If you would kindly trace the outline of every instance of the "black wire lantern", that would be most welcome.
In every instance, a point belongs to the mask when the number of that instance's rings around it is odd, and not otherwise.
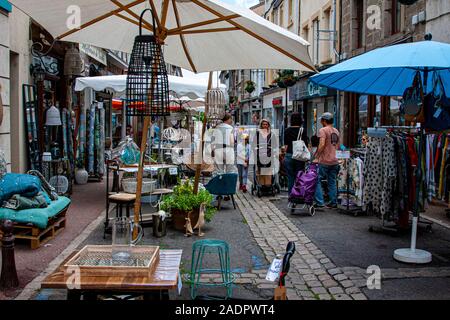
[[[145,9],[140,16],[139,29],[139,35],[136,37],[131,55],[126,84],[126,96],[127,116],[166,116],[170,115],[169,106],[169,90],[168,77],[161,46],[156,35],[155,19],[151,9]],[[146,11],[151,11],[153,20],[153,35],[142,35],[142,29],[143,17]]]

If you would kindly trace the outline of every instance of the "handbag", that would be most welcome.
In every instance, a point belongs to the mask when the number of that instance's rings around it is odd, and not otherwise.
[[[303,128],[300,128],[297,140],[292,142],[293,150],[293,154],[292,159],[300,161],[310,161],[311,157],[311,154],[309,150],[303,140],[301,139],[303,131]]]
[[[401,111],[404,115],[405,120],[409,122],[424,122],[425,119],[424,114],[422,99],[422,95],[421,80],[420,72],[417,72],[413,81],[413,85],[405,90],[403,94],[403,101],[401,105]]]

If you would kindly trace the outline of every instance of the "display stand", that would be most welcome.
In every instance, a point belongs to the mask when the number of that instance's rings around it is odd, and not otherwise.
[[[377,138],[385,137],[388,130],[393,131],[397,130],[402,131],[411,130],[409,131],[419,130],[420,143],[418,152],[419,154],[419,159],[421,158],[423,137],[421,135],[423,134],[421,129],[417,126],[381,126],[377,127],[368,129],[368,135],[371,137],[379,137]],[[386,224],[388,222],[383,215],[381,221],[381,225],[374,226],[374,225],[369,226],[369,232],[375,232],[391,234],[397,234],[406,232],[410,230],[410,228],[402,227],[394,223],[390,225]],[[427,231],[431,231],[432,223],[425,221],[421,221],[419,215],[419,210],[418,206],[419,200],[418,196],[417,196],[415,200],[415,204],[413,212],[413,216],[418,218],[416,219],[412,219],[409,224],[411,225],[412,235],[415,239],[410,242],[415,246],[418,226],[422,224]],[[417,171],[421,171],[420,167],[416,169],[416,179],[421,181],[422,173]],[[370,214],[373,212],[373,208],[371,204],[369,204],[367,209],[367,213]],[[415,195],[419,195],[419,191],[417,189]],[[420,184],[418,182],[416,187],[420,188]]]
[[[338,205],[338,209],[340,213],[351,214],[355,216],[355,217],[365,212],[362,207],[358,206],[350,206],[350,197],[352,194],[350,188],[350,183],[349,162],[349,158],[344,158],[347,170],[346,179],[346,190],[344,194],[346,195],[346,202],[348,202],[344,205]],[[352,149],[351,148],[350,153],[358,154],[362,154],[365,155],[365,150]],[[338,189],[338,194],[342,194],[343,193],[339,192],[339,187]]]

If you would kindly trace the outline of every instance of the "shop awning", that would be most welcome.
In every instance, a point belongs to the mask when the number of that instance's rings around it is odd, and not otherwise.
[[[184,77],[170,76],[169,74],[169,85],[171,93],[174,97],[180,97],[194,99],[204,98],[206,93],[208,84],[204,77]],[[120,94],[125,93],[126,87],[126,75],[112,75],[110,76],[87,77],[77,78],[76,80],[75,87],[75,91],[81,91],[88,88],[98,91],[110,90],[120,95]],[[221,83],[220,88],[226,93],[226,86]]]

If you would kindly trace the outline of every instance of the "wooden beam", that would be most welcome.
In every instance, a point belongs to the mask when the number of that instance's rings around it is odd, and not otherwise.
[[[139,25],[140,16],[128,8],[125,8],[123,4],[116,0],[109,0],[113,3],[126,12],[131,16],[136,19],[137,19]],[[153,30],[153,26],[149,22],[144,19],[143,20],[143,24],[146,25],[149,30]]]
[[[72,34],[80,31],[90,26],[106,19],[114,15],[123,11],[126,9],[133,7],[146,1],[147,0],[137,0],[121,8],[119,8],[108,13],[102,15],[81,25],[79,29],[73,29],[56,37],[55,40],[61,40],[66,37]]]
[[[162,23],[161,25],[161,20],[160,20],[158,15],[158,11],[157,11],[155,6],[153,0],[148,0],[154,15],[155,20],[157,24],[157,33],[163,30]]]
[[[176,33],[182,31],[198,27],[217,23],[220,22],[226,21],[240,17],[240,15],[236,14],[233,15],[225,16],[222,18],[218,18],[204,21],[179,27],[172,29],[169,30],[167,34],[172,35],[172,33]]]
[[[187,58],[193,72],[197,73],[197,71],[189,52],[184,36],[180,32],[180,41],[181,41],[184,52]],[[175,15],[176,21],[178,28],[180,25],[180,19],[178,9],[176,4],[176,0],[172,0],[172,3]]]
[[[139,22],[123,15],[119,13],[117,13],[114,15],[124,20],[136,25],[137,26],[139,26]],[[150,28],[145,25],[143,25],[143,28],[152,32],[153,32],[153,28]]]
[[[162,8],[161,19],[161,23],[162,29],[166,29],[166,25],[168,13],[168,9],[170,1],[171,0],[163,0]]]
[[[198,34],[207,33],[222,32],[235,31],[240,30],[239,28],[235,27],[230,27],[226,28],[221,28],[211,29],[197,30],[193,30],[179,31],[172,34],[170,35],[181,35]]]
[[[202,133],[200,139],[200,155],[201,163],[196,165],[196,170],[194,182],[194,188],[193,193],[196,194],[198,193],[200,178],[201,173],[201,169],[203,162],[204,139],[205,131],[206,133],[207,116],[209,112],[209,105],[210,103],[208,94],[206,94],[206,99],[204,115],[202,127]],[[208,87],[208,91],[212,89],[212,84],[213,72],[209,73]]]
[[[309,65],[300,59],[296,57],[292,54],[283,49],[260,36],[236,22],[231,20],[227,21],[227,22],[260,41],[276,50],[286,56],[299,63],[309,69],[315,72],[318,71],[314,67]],[[197,0],[190,0],[194,3],[200,7],[217,16],[218,17],[224,18],[225,16],[213,9],[209,7],[205,4]]]

